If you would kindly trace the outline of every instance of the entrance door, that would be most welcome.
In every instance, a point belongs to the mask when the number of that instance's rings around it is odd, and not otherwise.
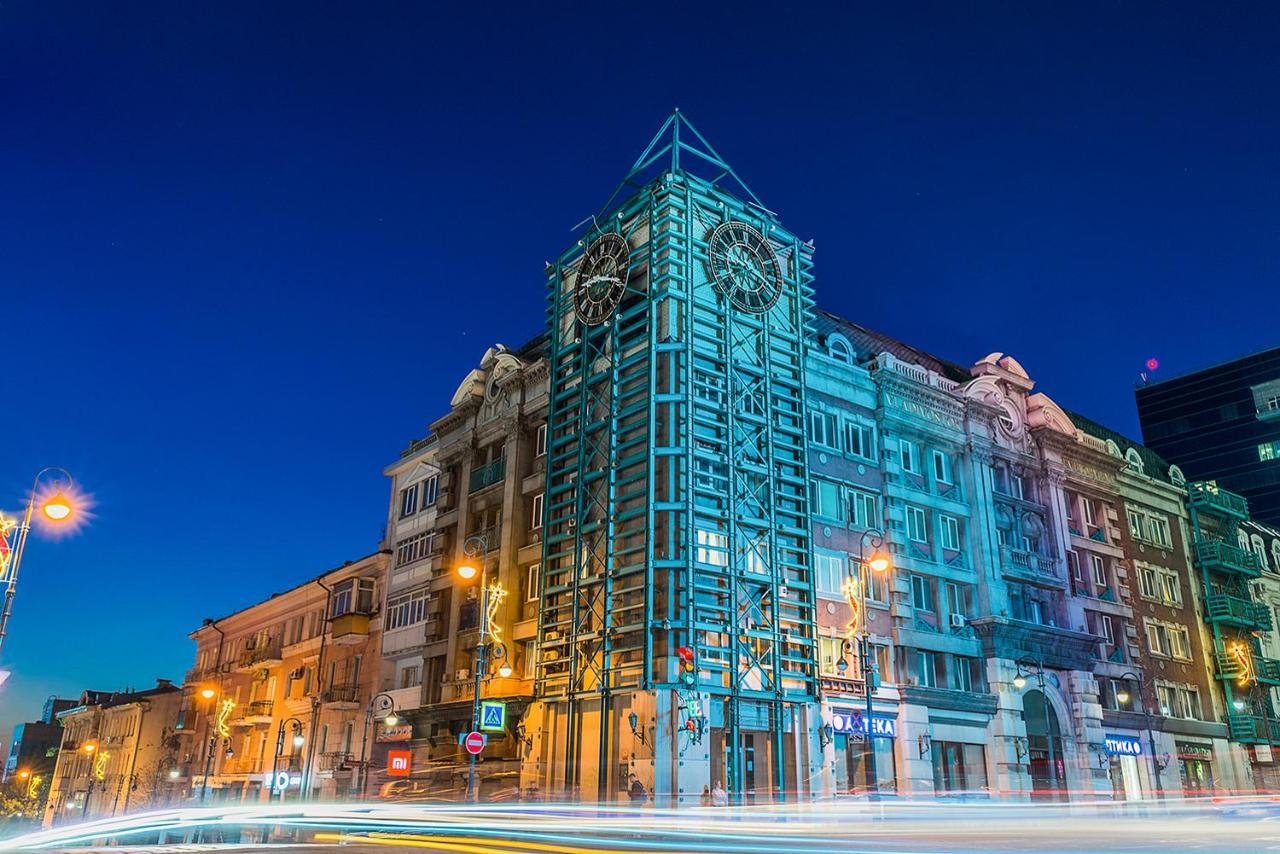
[[[1055,711],[1040,691],[1031,689],[1023,695],[1023,719],[1027,731],[1030,773],[1032,778],[1033,798],[1055,800],[1066,797],[1065,770],[1060,725]]]

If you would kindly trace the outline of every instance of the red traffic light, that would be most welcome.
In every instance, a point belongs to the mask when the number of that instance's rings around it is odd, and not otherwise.
[[[692,663],[694,656],[693,649],[682,646],[677,648],[677,656],[683,661],[687,663]]]

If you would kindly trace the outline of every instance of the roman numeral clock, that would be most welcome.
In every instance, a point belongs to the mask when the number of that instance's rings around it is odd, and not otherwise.
[[[715,227],[708,238],[708,275],[718,292],[727,298],[737,309],[756,314],[768,312],[779,300],[783,289],[783,280],[779,258],[772,245],[758,230],[742,222],[730,220]]]
[[[629,249],[626,239],[617,233],[603,233],[590,243],[579,266],[574,287],[574,308],[579,321],[585,325],[592,326],[602,324],[614,313],[622,299],[628,278],[629,264]]]

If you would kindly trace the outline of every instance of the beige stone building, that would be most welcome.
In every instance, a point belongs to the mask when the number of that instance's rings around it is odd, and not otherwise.
[[[392,695],[401,725],[384,731],[373,752],[371,789],[387,797],[458,796],[466,790],[469,758],[458,745],[458,735],[471,730],[479,614],[478,579],[462,580],[455,569],[468,558],[468,545],[487,555],[485,578],[505,591],[491,612],[499,641],[482,680],[481,698],[507,704],[504,730],[491,732],[479,769],[481,791],[487,799],[518,786],[520,762],[529,752],[519,726],[533,693],[533,663],[537,618],[543,483],[546,454],[546,366],[539,343],[513,351],[499,345],[489,349],[457,389],[447,413],[430,424],[428,437],[413,442],[385,472],[392,481],[386,545],[391,554],[384,627],[382,689]],[[411,768],[408,777],[388,777],[386,757],[390,749],[411,750]]]
[[[45,809],[44,825],[108,817],[169,803],[181,794],[175,773],[181,741],[174,728],[182,698],[182,690],[167,680],[157,680],[157,685],[149,690],[114,693],[84,692],[81,704],[59,714],[63,735]]]
[[[225,617],[207,621],[190,635],[197,645],[195,666],[188,672],[177,729],[184,734],[180,762],[181,780],[195,801],[265,800],[270,796],[297,798],[304,791],[313,799],[360,797],[363,765],[371,721],[370,704],[376,692],[382,624],[382,588],[387,566],[387,553],[378,552],[326,572],[306,582]]]

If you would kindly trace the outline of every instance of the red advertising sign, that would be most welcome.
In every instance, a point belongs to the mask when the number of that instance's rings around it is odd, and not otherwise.
[[[390,750],[387,754],[387,772],[388,776],[409,776],[411,763],[411,751],[403,750]]]

